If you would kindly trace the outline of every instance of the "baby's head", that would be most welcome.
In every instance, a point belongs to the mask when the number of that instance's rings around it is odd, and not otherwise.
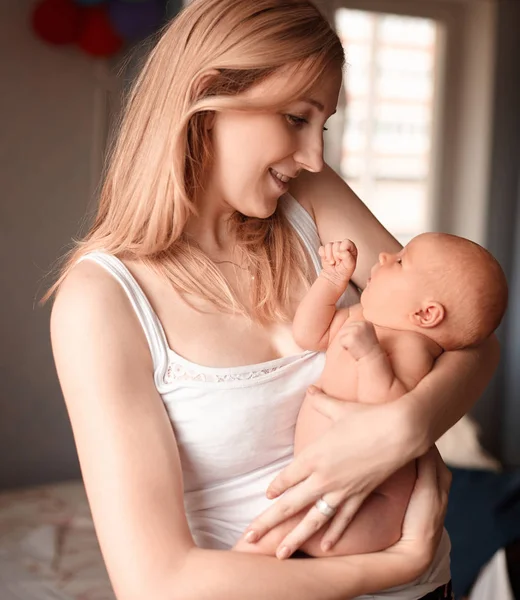
[[[487,337],[498,327],[507,306],[507,284],[505,276],[499,264],[489,252],[477,244],[461,237],[442,233],[425,233],[414,238],[397,254],[381,253],[378,263],[372,268],[371,277],[361,297],[361,302],[365,318],[375,324],[395,329],[416,331],[428,336],[446,350],[461,348],[477,344]]]

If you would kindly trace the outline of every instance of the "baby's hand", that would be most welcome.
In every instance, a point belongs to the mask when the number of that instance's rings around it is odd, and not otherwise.
[[[355,269],[357,258],[357,249],[355,245],[351,240],[346,239],[342,241],[330,242],[323,246],[320,246],[319,251],[323,269],[323,274],[329,278],[334,283],[339,283],[343,284],[348,283]]]
[[[339,332],[339,341],[342,346],[349,351],[355,360],[359,360],[368,356],[373,352],[379,352],[380,348],[377,336],[373,324],[367,321],[362,321],[358,322],[353,322],[343,325]]]

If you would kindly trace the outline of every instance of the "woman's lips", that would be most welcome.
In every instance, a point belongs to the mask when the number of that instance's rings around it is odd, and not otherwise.
[[[273,173],[270,169],[269,174],[271,178],[275,183],[277,187],[277,189],[281,191],[281,192],[285,192],[288,190],[289,186],[288,182],[283,182],[277,177]]]

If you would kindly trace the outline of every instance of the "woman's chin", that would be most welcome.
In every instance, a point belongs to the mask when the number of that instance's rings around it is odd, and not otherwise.
[[[277,202],[266,204],[249,209],[239,209],[240,213],[247,217],[261,219],[266,219],[272,216],[276,210],[277,206]]]

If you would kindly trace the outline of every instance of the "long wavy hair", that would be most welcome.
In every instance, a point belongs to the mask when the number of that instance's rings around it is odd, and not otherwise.
[[[129,94],[116,138],[108,155],[96,218],[88,233],[65,256],[58,279],[42,298],[43,303],[58,289],[69,271],[84,254],[94,251],[105,251],[121,258],[139,260],[170,281],[185,298],[190,295],[204,297],[220,310],[240,312],[259,322],[291,319],[294,309],[291,292],[303,283],[308,286],[312,278],[308,259],[298,237],[279,208],[268,219],[250,218],[236,212],[230,219],[238,244],[245,252],[252,277],[249,303],[241,302],[215,264],[184,232],[188,218],[197,215],[197,193],[203,186],[205,173],[212,161],[212,149],[205,121],[209,111],[278,109],[312,90],[329,69],[343,69],[344,53],[338,36],[314,5],[305,0],[194,0],[165,26]],[[288,78],[287,95],[275,104],[267,98],[253,102],[240,94],[288,66],[302,78]],[[305,81],[296,90],[290,81]]]

